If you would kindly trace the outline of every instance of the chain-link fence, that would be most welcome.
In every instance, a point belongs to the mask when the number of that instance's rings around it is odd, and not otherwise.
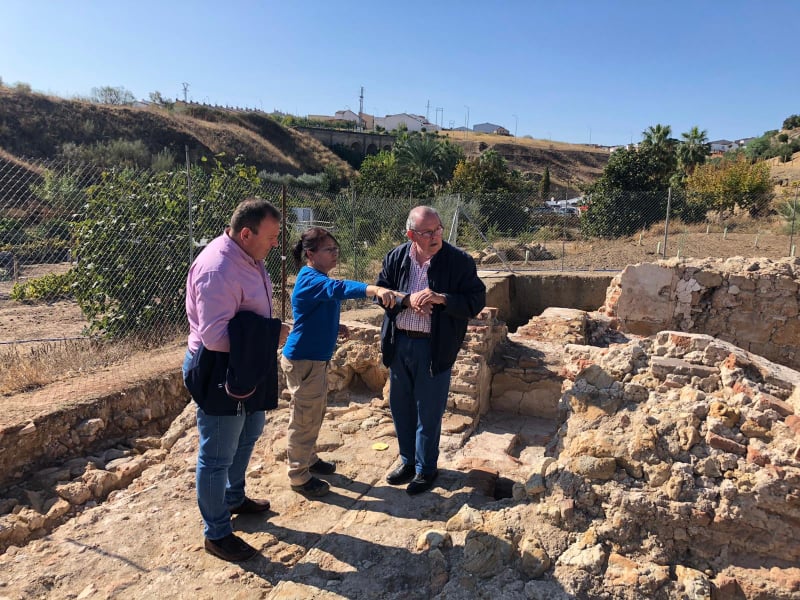
[[[272,183],[249,167],[200,164],[169,172],[129,169],[105,169],[79,164],[14,161],[0,157],[0,362],[28,364],[50,344],[68,344],[60,351],[69,358],[66,370],[97,369],[141,349],[185,341],[185,277],[192,260],[207,242],[220,234],[239,200],[254,195],[271,200],[285,215],[279,250],[271,253],[266,263],[275,287],[275,305],[284,319],[291,319],[290,296],[296,269],[289,250],[304,229],[315,224],[331,229],[342,249],[335,277],[374,282],[385,253],[406,240],[405,223],[409,210],[420,203],[435,206],[442,217],[445,239],[471,253],[482,270],[619,270],[632,263],[673,256],[694,257],[742,255],[777,257],[793,255],[797,195],[783,203],[776,217],[709,221],[691,200],[668,191],[649,193],[630,192],[595,198],[569,195],[543,200],[532,194],[440,195],[434,198],[390,199],[358,196],[351,192],[329,193]],[[6,376],[15,382],[0,382],[0,394],[26,387],[18,371],[6,369]],[[70,361],[82,353],[97,358],[74,366]]]

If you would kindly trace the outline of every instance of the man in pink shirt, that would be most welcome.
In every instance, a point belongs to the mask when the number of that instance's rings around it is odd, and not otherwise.
[[[271,249],[277,247],[282,214],[270,202],[259,198],[248,198],[238,205],[225,232],[206,246],[189,269],[186,290],[186,311],[189,323],[188,347],[183,367],[185,378],[194,356],[202,346],[206,351],[230,353],[229,323],[239,311],[248,311],[267,318],[272,318],[272,285],[263,261]],[[196,478],[198,504],[204,522],[205,548],[208,552],[228,561],[246,560],[258,551],[232,532],[231,514],[255,513],[269,510],[269,501],[248,498],[244,491],[246,470],[254,446],[263,429],[265,418],[263,407],[246,405],[246,410],[241,409],[242,404],[231,399],[230,405],[197,407],[199,446]],[[288,325],[281,326],[280,342],[284,341],[288,332]]]

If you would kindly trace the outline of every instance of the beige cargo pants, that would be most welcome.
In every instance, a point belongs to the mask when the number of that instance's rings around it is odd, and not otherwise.
[[[327,402],[327,361],[290,360],[281,354],[281,365],[286,377],[287,387],[292,396],[291,405],[291,412],[287,435],[287,452],[288,474],[291,485],[303,485],[310,479],[309,466],[315,463],[318,458],[315,451],[315,446],[324,416]]]

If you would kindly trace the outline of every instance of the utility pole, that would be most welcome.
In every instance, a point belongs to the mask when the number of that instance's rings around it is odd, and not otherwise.
[[[429,120],[430,100],[428,100],[426,106],[426,121],[430,121]]]
[[[364,88],[365,87],[361,86],[360,91],[360,101],[359,108],[358,121],[359,129],[362,130],[364,129],[363,111],[364,95]]]
[[[182,85],[183,89],[184,103],[188,102],[187,101],[187,94],[190,84],[186,82],[183,82]]]
[[[465,135],[465,140],[468,135],[469,129],[469,115],[470,107],[466,105],[464,105],[466,109],[465,124],[465,130],[466,128]]]
[[[515,143],[516,141],[517,136],[518,120],[518,116],[515,114],[511,115],[513,116],[515,120],[514,137]]]
[[[435,123],[440,125],[443,129],[443,112],[444,108],[442,107],[436,107],[436,119]],[[440,112],[441,114],[441,123],[440,120]]]

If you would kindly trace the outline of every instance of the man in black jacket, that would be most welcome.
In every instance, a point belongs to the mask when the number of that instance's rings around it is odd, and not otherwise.
[[[438,474],[437,467],[442,419],[446,406],[450,382],[451,369],[465,336],[468,320],[478,314],[485,306],[485,286],[477,275],[475,262],[470,256],[444,241],[441,219],[434,208],[419,205],[410,211],[406,225],[408,242],[394,249],[384,258],[382,270],[377,281],[377,285],[406,293],[402,301],[393,308],[387,308],[382,328],[381,346],[384,364],[390,368],[390,405],[398,441],[401,464],[387,475],[387,481],[393,485],[410,482],[406,490],[411,495],[430,490]]]

